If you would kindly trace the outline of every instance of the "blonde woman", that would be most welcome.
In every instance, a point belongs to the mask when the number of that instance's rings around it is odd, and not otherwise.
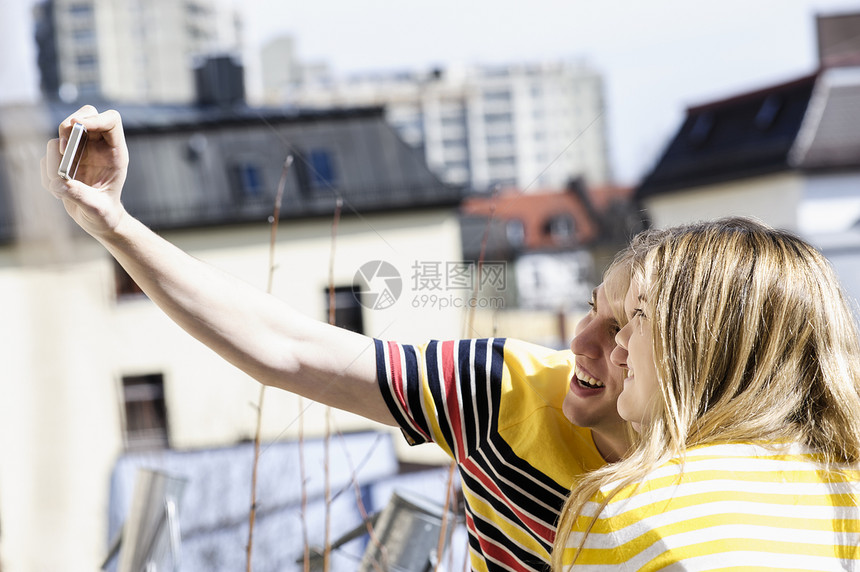
[[[580,478],[563,510],[552,558],[554,570],[765,570],[860,570],[860,344],[854,319],[829,264],[816,250],[794,236],[745,219],[728,219],[676,229],[637,259],[625,306],[630,321],[619,333],[613,359],[628,371],[618,403],[619,413],[639,430],[641,440],[627,459]]]

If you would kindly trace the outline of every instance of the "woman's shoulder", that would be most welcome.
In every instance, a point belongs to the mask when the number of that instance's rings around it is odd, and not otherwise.
[[[618,482],[610,483],[601,488],[601,492],[608,494],[613,491],[620,498],[663,491],[675,496],[687,489],[702,488],[706,482],[717,482],[719,486],[730,489],[742,482],[764,486],[772,482],[811,482],[831,479],[833,474],[840,474],[839,480],[860,482],[860,467],[838,466],[827,467],[822,463],[820,455],[803,444],[779,442],[721,442],[694,446],[674,456],[663,462],[659,462],[637,482],[617,490]],[[708,487],[718,486],[711,483]]]

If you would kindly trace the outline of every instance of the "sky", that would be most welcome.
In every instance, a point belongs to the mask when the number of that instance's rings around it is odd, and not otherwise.
[[[244,13],[246,50],[244,60],[249,72],[249,89],[254,90],[260,46],[279,35],[293,35],[300,60],[326,63],[338,74],[389,70],[409,71],[456,64],[533,63],[543,61],[585,61],[604,75],[610,157],[617,183],[634,184],[649,170],[684,117],[685,108],[797,78],[816,70],[815,15],[860,12],[860,0],[722,0],[716,3],[697,0],[520,0],[237,0]],[[29,14],[31,0],[0,0],[0,12],[6,24],[0,39],[0,103],[36,98],[38,80]]]

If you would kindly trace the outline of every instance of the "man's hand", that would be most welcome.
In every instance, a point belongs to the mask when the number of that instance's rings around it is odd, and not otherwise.
[[[59,127],[59,138],[48,142],[46,155],[42,160],[42,185],[62,201],[69,215],[85,230],[96,238],[113,231],[123,219],[125,212],[120,200],[122,188],[126,178],[128,163],[128,151],[125,140],[120,115],[112,110],[100,113],[92,106],[87,105],[81,108],[63,121]],[[76,180],[66,181],[58,175],[57,170],[68,140],[73,123],[81,123],[87,128],[89,139],[77,172]]]

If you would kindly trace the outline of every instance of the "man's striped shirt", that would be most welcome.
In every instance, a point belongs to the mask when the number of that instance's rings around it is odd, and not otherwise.
[[[526,571],[547,570],[559,512],[575,476],[604,465],[589,430],[573,426],[560,410],[574,370],[572,353],[552,350],[514,340],[486,339],[433,342],[419,346],[376,341],[379,386],[388,406],[410,443],[436,442],[458,463],[466,504],[466,522],[469,532],[472,569],[480,572],[500,570]]]
[[[775,448],[747,443],[709,445],[688,450],[683,464],[676,459],[651,472],[638,487],[626,486],[601,513],[586,541],[584,549],[572,570],[599,571],[722,570],[860,571],[860,467],[846,468],[841,474],[825,472],[810,452],[798,445]],[[570,563],[584,531],[605,495],[615,487],[607,485],[586,507],[586,516],[580,517],[567,544],[565,562]]]

